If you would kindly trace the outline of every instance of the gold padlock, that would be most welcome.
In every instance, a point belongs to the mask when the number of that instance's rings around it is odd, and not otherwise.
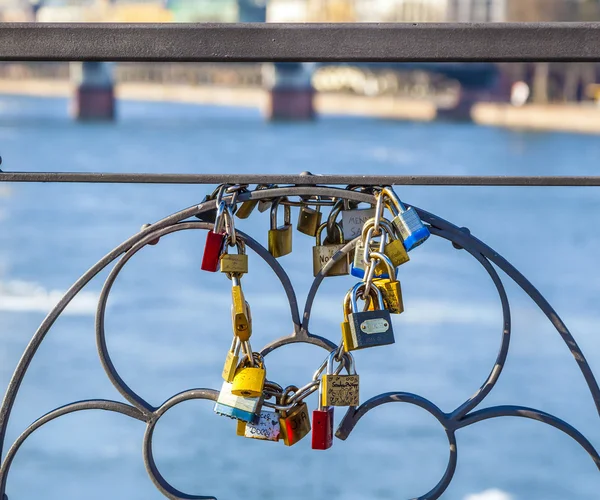
[[[240,275],[248,273],[248,257],[245,251],[245,245],[242,240],[238,237],[234,246],[236,246],[238,253],[236,254],[229,253],[230,239],[228,238],[224,247],[223,252],[220,257],[220,271],[229,275],[234,274]]]
[[[232,344],[225,361],[224,366],[222,373],[222,378],[227,382],[232,382],[236,371],[239,360],[239,354],[241,343],[239,339],[234,336]]]
[[[316,246],[313,247],[313,275],[316,276],[327,263],[340,249],[344,247],[342,228],[335,222],[334,227],[336,228],[338,236],[338,242],[334,243],[327,243],[330,235],[328,234],[324,245],[321,237],[323,230],[327,227],[327,223],[323,223],[318,229],[316,235]],[[329,269],[327,276],[339,276],[349,274],[349,256],[347,254]]]
[[[277,211],[281,198],[274,200],[271,208],[270,225],[270,229],[268,233],[268,251],[276,258],[284,256],[292,252],[292,236],[291,213],[290,205],[285,205],[284,210],[284,225],[277,227]]]
[[[252,353],[253,360],[254,365],[250,365],[249,358],[245,358],[239,366],[233,379],[231,393],[236,396],[249,397],[259,397],[263,392],[266,375],[266,371],[262,357],[257,353]]]
[[[352,311],[351,306],[351,289],[346,295],[343,302],[343,306],[344,320],[341,324],[342,337],[342,341],[344,346],[344,349],[347,353],[356,349],[352,335],[350,324],[348,316]]]
[[[313,237],[316,236],[318,230],[321,224],[322,215],[320,205],[316,205],[316,210],[304,205],[300,208],[297,226],[298,231]]]
[[[247,200],[240,205],[235,214],[239,219],[245,219],[249,217],[257,205],[259,200]]]
[[[248,304],[245,299],[239,278],[235,274],[232,278],[232,304],[231,308],[232,314],[232,325],[234,335],[242,341],[248,341],[252,333],[252,323],[251,312]]]
[[[401,288],[400,283],[396,277],[396,271],[391,262],[391,260],[387,255],[376,252],[371,252],[371,256],[380,259],[381,263],[385,264],[389,278],[381,279],[374,279],[373,283],[381,292],[385,307],[390,313],[397,314],[401,314],[404,310]],[[373,304],[374,300],[370,302]]]
[[[297,443],[309,433],[310,433],[311,427],[310,418],[307,405],[306,403],[302,402],[288,411],[280,411],[280,426],[281,436],[286,446],[291,446]]]
[[[351,354],[345,354],[349,362],[348,375],[341,375],[339,372],[345,363],[340,364],[339,369],[334,372],[333,365],[337,352],[335,350],[330,353],[327,364],[327,371],[323,376],[321,382],[321,406],[359,406],[359,377],[356,373],[354,366],[354,360]]]

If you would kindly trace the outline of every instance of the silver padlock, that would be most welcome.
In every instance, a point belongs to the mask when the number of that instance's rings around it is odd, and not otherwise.
[[[360,209],[344,209],[342,212],[342,224],[344,237],[345,241],[350,241],[357,237],[361,236],[364,223],[375,216],[376,212],[375,206],[370,208]]]
[[[413,207],[406,208],[391,187],[386,187],[381,191],[381,195],[386,197],[392,202],[387,205],[394,215],[392,223],[395,226],[403,240],[406,250],[409,251],[420,245],[429,238],[430,234],[429,230],[423,223]]]
[[[247,422],[255,422],[259,417],[264,399],[263,395],[256,397],[243,397],[234,395],[231,391],[232,387],[232,383],[224,382],[214,407],[214,413]]]
[[[278,412],[270,411],[261,411],[256,422],[245,422],[238,419],[237,430],[237,435],[249,438],[270,441],[279,441],[281,432]]]

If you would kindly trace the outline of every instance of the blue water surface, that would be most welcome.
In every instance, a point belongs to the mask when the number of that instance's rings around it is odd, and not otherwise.
[[[450,123],[421,124],[368,119],[326,117],[314,123],[267,124],[256,110],[159,103],[121,102],[116,124],[75,124],[68,117],[66,100],[0,96],[0,154],[6,171],[72,171],[232,173],[433,174],[486,175],[597,175],[600,162],[600,137],[552,133],[528,133]],[[184,492],[227,499],[401,499],[422,496],[440,480],[448,463],[448,441],[439,423],[424,410],[405,404],[387,404],[365,415],[346,442],[337,440],[328,452],[312,451],[309,437],[293,447],[236,437],[234,421],[214,415],[210,401],[190,401],[170,409],[156,426],[154,445],[156,463],[167,480]],[[199,202],[214,187],[162,185],[0,184],[0,387],[5,388],[20,356],[38,325],[68,287],[100,258],[147,223]],[[197,387],[220,388],[222,363],[231,341],[229,280],[199,270],[205,235],[197,230],[166,236],[158,246],[145,248],[125,268],[114,287],[107,311],[107,343],[115,365],[128,385],[156,407],[179,391]],[[362,401],[388,391],[411,391],[430,399],[446,413],[474,394],[491,370],[503,335],[499,297],[488,275],[472,257],[435,237],[413,252],[400,274],[406,312],[394,318],[396,345],[356,353]],[[595,188],[407,187],[397,189],[404,199],[465,227],[508,259],[536,285],[570,327],[595,373],[600,373],[599,299],[600,197]],[[163,498],[147,476],[142,459],[144,424],[120,415],[94,411],[67,415],[41,428],[20,448],[6,486],[10,500],[103,499],[149,500]],[[532,420],[501,417],[457,431],[459,461],[455,477],[443,498],[453,500],[501,498],[471,495],[495,488],[514,500],[591,500],[599,498],[600,473],[585,451],[562,432]],[[580,429],[596,447],[600,446],[600,421],[585,382],[566,346],[544,316],[519,288],[505,280],[512,310],[513,333],[508,361],[497,385],[481,406],[521,404],[553,413]],[[51,409],[79,399],[122,399],[104,374],[96,353],[94,323],[97,296],[108,273],[96,277],[53,327],[32,362],[17,399],[8,430],[4,452],[29,423]],[[257,349],[292,330],[289,309],[278,280],[264,263],[251,254],[251,272],[243,281],[254,319],[253,346]],[[306,383],[326,353],[315,347],[294,344],[267,356],[268,377],[282,385]],[[351,277],[329,278],[318,293],[310,330],[337,342],[340,336],[341,300],[353,281]],[[293,255],[281,258],[302,303],[312,281],[312,239],[295,231]],[[237,225],[266,245],[269,213],[257,213]]]

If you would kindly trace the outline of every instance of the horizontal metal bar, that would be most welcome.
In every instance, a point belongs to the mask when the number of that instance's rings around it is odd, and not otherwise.
[[[266,184],[289,185],[357,185],[362,186],[385,185],[474,186],[600,186],[600,176],[470,176],[408,175],[315,175],[311,174],[289,175],[239,174],[188,174],[114,173],[60,172],[0,172],[0,182],[82,183],[197,184]]]
[[[436,62],[495,61],[600,61],[600,23],[473,23],[315,24],[178,24],[141,24],[111,23],[59,24],[3,23],[0,27],[0,60],[9,61],[209,61],[216,62],[239,61],[320,61],[376,62],[391,61],[401,62],[424,61]]]

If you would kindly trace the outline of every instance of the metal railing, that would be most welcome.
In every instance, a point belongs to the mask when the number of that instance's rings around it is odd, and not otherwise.
[[[7,25],[0,28],[0,60],[228,61],[413,61],[600,61],[600,24],[456,25],[412,25],[208,25]],[[600,455],[582,434],[560,418],[533,408],[507,405],[477,409],[496,384],[507,357],[511,333],[511,315],[506,292],[496,267],[512,280],[534,301],[558,332],[577,363],[600,415],[600,390],[587,361],[567,327],[538,290],[504,258],[465,229],[460,228],[431,213],[416,208],[433,235],[451,241],[456,249],[467,251],[484,267],[497,289],[502,310],[501,347],[491,372],[475,395],[447,414],[432,402],[416,394],[397,392],[384,393],[348,410],[337,431],[337,438],[346,439],[365,413],[383,404],[398,402],[419,406],[435,417],[444,428],[449,444],[449,461],[440,481],[419,499],[439,499],[452,480],[457,462],[457,431],[478,422],[502,416],[515,416],[539,421],[564,432],[584,448],[600,470]],[[151,405],[126,384],[113,365],[105,342],[104,313],[111,286],[123,267],[141,248],[161,237],[184,230],[211,230],[213,224],[192,219],[216,208],[214,199],[181,211],[147,227],[111,251],[77,281],[42,322],[17,366],[0,409],[0,449],[3,444],[13,404],[29,365],[48,332],[67,305],[92,278],[119,258],[104,284],[96,318],[96,337],[100,359],[111,382],[128,403],[94,400],[76,402],[51,411],[29,426],[10,447],[0,467],[0,493],[4,494],[12,460],[25,440],[40,427],[64,414],[97,408],[121,413],[146,423],[142,455],[152,481],[165,496],[172,499],[200,499],[213,497],[185,494],[172,487],[158,471],[152,452],[153,431],[160,417],[175,405],[190,399],[216,399],[218,392],[211,389],[192,389],[176,395],[157,408]],[[374,203],[374,195],[326,185],[393,185],[600,186],[600,177],[481,177],[439,176],[315,176],[308,174],[293,176],[198,174],[40,173],[2,172],[0,182],[80,182],[234,184],[277,184],[273,187],[239,194],[235,202],[297,196],[335,197],[359,202]],[[281,265],[255,240],[240,231],[240,238],[270,266],[282,283],[289,302],[294,331],[262,348],[263,356],[286,344],[304,342],[330,350],[336,346],[328,339],[309,333],[312,302],[325,274],[355,246],[356,239],[345,245],[316,276],[301,314],[292,284]]]

